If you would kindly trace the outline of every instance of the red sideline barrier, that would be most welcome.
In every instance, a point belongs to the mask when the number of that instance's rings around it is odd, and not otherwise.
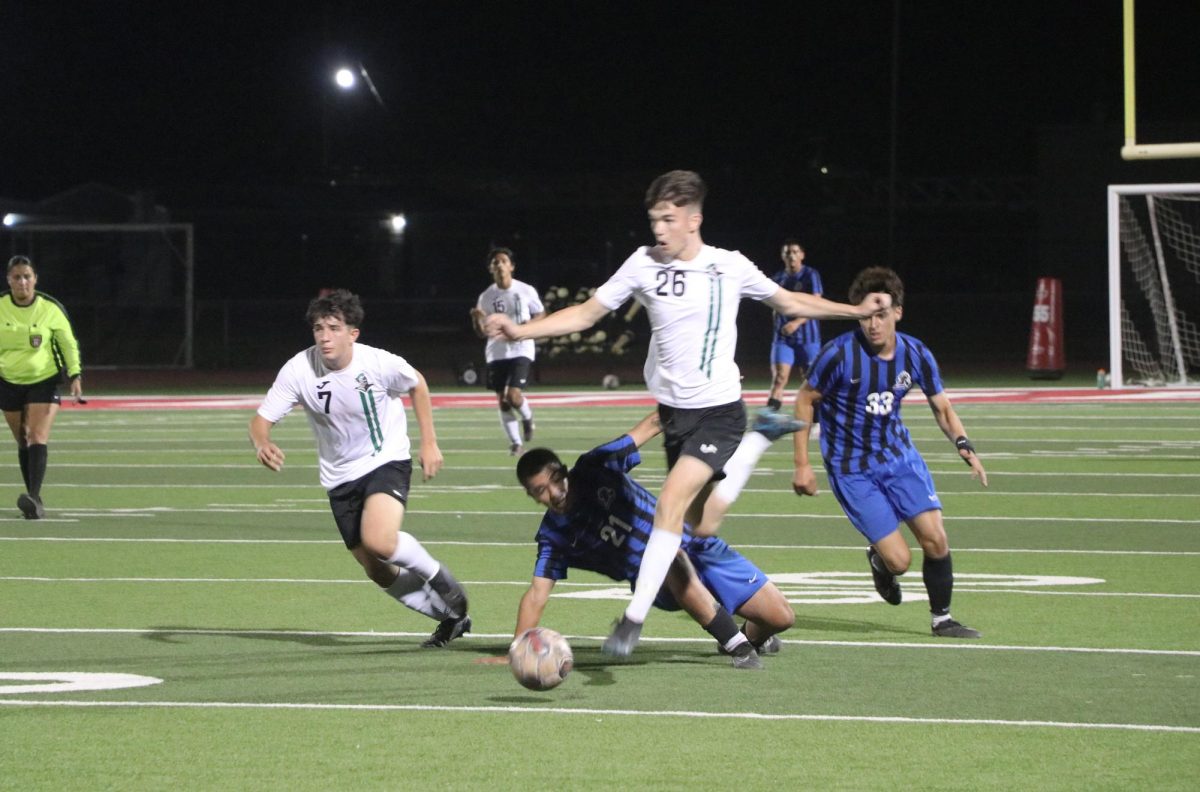
[[[1063,348],[1062,292],[1060,279],[1041,276],[1038,280],[1033,310],[1026,367],[1032,379],[1058,379],[1064,374],[1066,364]]]

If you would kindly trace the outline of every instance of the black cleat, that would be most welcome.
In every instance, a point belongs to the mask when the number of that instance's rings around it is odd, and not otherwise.
[[[885,568],[886,566],[873,546],[868,548],[867,555],[873,579],[875,589],[882,599],[892,605],[899,605],[902,600],[901,588],[894,574],[887,571],[882,572],[877,568],[876,563]]]
[[[734,648],[731,653],[733,658],[732,664],[735,669],[746,670],[762,670],[764,666],[758,653],[751,642],[745,641]]]
[[[510,445],[510,456],[517,456],[521,455],[523,448],[522,443],[518,442],[515,442]]]
[[[452,617],[441,621],[430,637],[420,644],[421,648],[443,648],[455,639],[470,631],[472,624],[470,616],[465,615],[459,618]]]
[[[468,599],[465,591],[443,563],[439,569],[438,573],[427,581],[429,585],[441,598],[451,613],[459,615],[455,618],[465,617],[468,612]]]
[[[33,520],[43,518],[45,513],[43,504],[39,496],[27,493],[22,493],[17,500],[17,506],[22,513],[25,519]]]
[[[522,419],[521,423],[523,432],[523,438],[525,442],[530,442],[533,438],[536,426],[532,418],[529,419]]]
[[[631,620],[623,614],[620,619],[615,622],[611,634],[606,638],[601,647],[604,654],[619,657],[627,657],[631,654],[639,639],[643,624]]]
[[[963,638],[972,639],[981,637],[981,633],[952,619],[946,619],[932,626],[932,634],[936,637]]]

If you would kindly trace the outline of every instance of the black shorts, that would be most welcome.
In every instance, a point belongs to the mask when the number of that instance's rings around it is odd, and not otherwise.
[[[486,388],[498,393],[502,393],[508,388],[526,389],[532,363],[532,359],[525,357],[517,357],[490,362],[487,365]]]
[[[26,385],[14,384],[0,378],[0,409],[7,412],[20,411],[28,404],[35,403],[61,404],[61,398],[58,386],[60,381],[59,374],[40,382]]]
[[[692,409],[671,407],[659,404],[658,413],[664,436],[664,449],[667,455],[668,469],[673,467],[681,455],[695,457],[712,468],[716,478],[724,478],[723,467],[738,447],[746,427],[746,415],[744,402],[740,400],[720,406]]]
[[[361,545],[361,518],[366,499],[372,494],[385,493],[393,496],[404,505],[407,501],[412,471],[412,460],[388,462],[356,480],[338,486],[328,492],[331,509],[346,547],[351,550]]]

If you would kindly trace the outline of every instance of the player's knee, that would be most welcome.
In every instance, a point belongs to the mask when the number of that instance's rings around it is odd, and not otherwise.
[[[514,406],[512,402],[506,397],[501,397],[499,400],[499,406],[500,410],[505,411],[511,410]]]

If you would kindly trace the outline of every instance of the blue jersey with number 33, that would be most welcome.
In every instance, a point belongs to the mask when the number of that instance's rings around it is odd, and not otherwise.
[[[874,464],[882,464],[913,451],[913,443],[900,415],[901,399],[916,385],[929,398],[943,391],[938,365],[929,349],[918,339],[902,333],[896,333],[896,352],[891,360],[883,360],[872,354],[860,330],[838,336],[823,347],[808,372],[807,383],[823,395],[816,411],[821,427],[820,441],[825,467],[829,472],[846,474],[863,472]]]

